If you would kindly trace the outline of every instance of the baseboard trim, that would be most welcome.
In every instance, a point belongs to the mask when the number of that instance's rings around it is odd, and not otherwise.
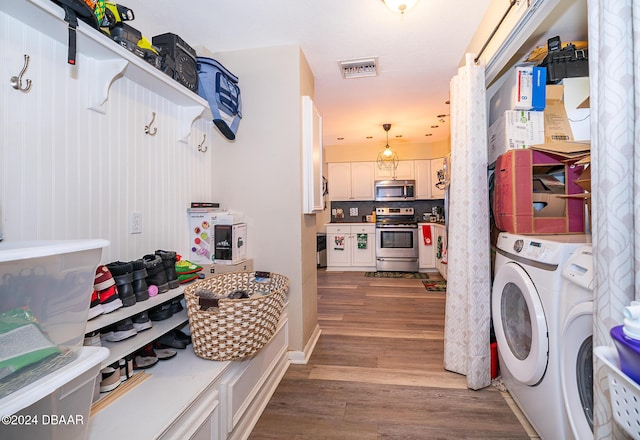
[[[289,360],[291,364],[307,364],[310,357],[320,336],[321,332],[319,325],[317,325],[313,333],[304,348],[304,351],[288,351]]]

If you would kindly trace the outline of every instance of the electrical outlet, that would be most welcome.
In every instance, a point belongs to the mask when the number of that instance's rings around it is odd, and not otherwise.
[[[131,213],[130,222],[130,234],[141,234],[142,232],[142,213],[138,212],[133,212]]]

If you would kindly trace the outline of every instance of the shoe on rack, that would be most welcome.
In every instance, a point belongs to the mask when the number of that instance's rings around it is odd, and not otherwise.
[[[90,320],[104,313],[104,309],[101,303],[100,304],[100,299],[97,291],[92,289],[89,312],[87,320]]]
[[[159,361],[171,359],[177,355],[176,351],[170,348],[163,347],[161,344],[156,341],[156,342],[153,343],[153,348],[155,353]]]
[[[182,296],[178,296],[180,297],[173,298],[170,302],[170,309],[172,314],[175,314],[185,309],[182,307],[181,300]]]
[[[182,331],[179,329],[174,329],[173,333],[176,339],[183,342],[187,345],[191,344],[192,343],[191,336],[186,334]]]
[[[94,280],[94,290],[98,293],[99,299],[103,309],[103,313],[110,313],[117,309],[122,307],[123,305],[118,294],[118,291],[111,273],[105,265],[102,265],[97,268]]]
[[[156,250],[155,253],[156,255],[160,256],[165,272],[169,288],[174,289],[178,287],[179,285],[178,277],[175,266],[177,260],[177,256],[176,252],[172,251]]]
[[[119,386],[121,382],[120,377],[120,371],[119,364],[120,363],[116,362],[108,366],[101,370],[100,393],[109,392],[113,390]]]
[[[127,263],[118,261],[107,264],[107,267],[111,273],[115,281],[119,295],[124,307],[129,307],[135,305],[136,301],[136,297],[134,292],[132,283],[133,281],[133,267],[131,263]]]
[[[144,311],[138,314],[132,316],[133,326],[138,333],[147,329],[151,328],[153,325],[150,319],[147,311]]]
[[[153,348],[153,344],[147,344],[135,353],[133,357],[133,369],[145,369],[149,368],[153,366],[158,362],[158,358]]]
[[[171,302],[166,302],[149,310],[149,318],[153,321],[162,321],[170,318],[173,314],[171,310]]]
[[[146,280],[147,276],[148,276],[144,262],[142,259],[131,261],[133,271],[132,276],[133,280],[132,285],[137,302],[148,300],[149,296],[148,286]]]
[[[175,263],[175,268],[177,275],[179,284],[184,284],[199,278],[199,273],[203,270],[202,266],[198,265],[187,260],[182,259]]]
[[[164,348],[168,348],[185,349],[187,345],[186,343],[177,339],[173,331],[171,331],[161,337],[156,341],[159,345],[157,346]]]
[[[129,338],[135,336],[137,332],[133,325],[133,322],[131,318],[127,318],[123,320],[118,322],[113,325],[103,329],[105,331],[101,335],[101,339],[110,342],[118,342]]]
[[[148,254],[143,257],[143,259],[148,276],[146,280],[148,286],[152,285],[156,286],[160,294],[167,292],[169,290],[169,286],[161,257],[154,254]]]
[[[98,331],[87,333],[84,337],[83,345],[86,346],[95,346],[99,347],[103,345],[101,343],[100,332]]]

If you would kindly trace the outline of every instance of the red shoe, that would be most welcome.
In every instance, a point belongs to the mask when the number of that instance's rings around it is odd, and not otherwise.
[[[115,284],[115,280],[114,280],[112,275],[108,268],[104,265],[100,265],[96,270],[94,281],[94,289],[99,292],[107,289]]]
[[[103,291],[99,293],[101,303],[105,314],[112,312],[117,309],[123,307],[123,304],[119,296],[117,288],[115,284]]]
[[[88,319],[90,320],[104,313],[104,309],[102,305],[97,291],[93,290],[92,292],[90,305]]]

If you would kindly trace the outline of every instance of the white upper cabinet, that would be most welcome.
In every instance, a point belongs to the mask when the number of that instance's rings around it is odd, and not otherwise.
[[[328,163],[328,185],[329,195],[332,201],[349,200],[374,200],[374,162],[342,162],[338,163]]]
[[[414,163],[416,186],[416,199],[423,200],[432,198],[432,193],[433,183],[431,175],[431,160],[416,160]]]
[[[438,174],[439,173],[445,174],[444,158],[440,158],[436,159],[431,159],[431,166],[432,194],[431,199],[443,199],[445,195],[445,190],[443,186],[439,185],[440,181]]]
[[[406,160],[404,161],[399,161],[398,165],[396,170],[380,169],[376,163],[375,172],[375,180],[389,180],[396,179],[400,180],[415,179],[414,160]]]

